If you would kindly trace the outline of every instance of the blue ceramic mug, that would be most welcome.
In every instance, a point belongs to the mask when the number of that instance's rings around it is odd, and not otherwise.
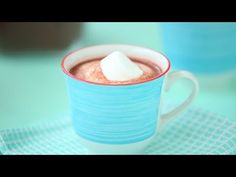
[[[151,142],[158,131],[163,125],[177,114],[182,111],[192,102],[198,91],[198,83],[196,79],[191,73],[184,71],[173,72],[169,73],[170,67],[170,62],[164,55],[154,50],[136,46],[110,44],[112,45],[101,45],[84,48],[75,51],[67,55],[63,60],[61,64],[67,84],[72,119],[74,128],[78,135],[78,140],[93,153],[105,153],[109,154],[118,153],[136,153],[140,152]],[[162,68],[163,73],[156,77],[142,82],[138,82],[130,84],[120,84],[114,85],[93,83],[88,81],[75,78],[69,71],[74,66],[81,62],[97,58],[102,58],[117,50],[132,58],[141,58],[155,63]],[[161,110],[160,102],[163,89],[168,90],[172,84],[179,78],[186,78],[190,80],[192,84],[192,91],[190,95],[184,103],[170,112],[163,115],[160,114]]]
[[[236,67],[236,22],[229,23],[223,22],[212,22],[208,23],[204,22],[166,22],[164,23],[160,23],[162,41],[163,43],[163,50],[168,57],[170,57],[173,67],[180,69],[186,69],[197,74],[210,74],[231,73],[235,73]]]

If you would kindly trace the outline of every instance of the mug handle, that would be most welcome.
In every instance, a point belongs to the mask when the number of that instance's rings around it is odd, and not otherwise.
[[[167,75],[166,82],[164,86],[165,91],[167,92],[171,87],[176,80],[183,78],[190,80],[192,84],[192,91],[188,98],[180,105],[171,111],[160,116],[160,119],[158,125],[158,131],[162,129],[166,124],[166,123],[175,118],[175,116],[185,110],[192,102],[196,96],[198,92],[199,88],[199,85],[197,80],[195,76],[191,73],[187,71],[174,71],[172,72],[171,72]]]

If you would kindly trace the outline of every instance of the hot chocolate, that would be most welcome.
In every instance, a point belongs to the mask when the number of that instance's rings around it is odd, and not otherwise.
[[[112,81],[107,79],[104,75],[101,68],[100,63],[103,58],[98,58],[100,59],[92,59],[78,64],[71,69],[70,68],[70,73],[76,77],[76,78],[96,83],[105,84],[130,84],[138,82],[143,82],[143,81],[151,79],[158,76],[162,74],[162,72],[161,68],[157,65],[147,60],[136,59],[134,58],[130,58],[143,72],[143,74],[138,78],[133,79],[125,81]]]

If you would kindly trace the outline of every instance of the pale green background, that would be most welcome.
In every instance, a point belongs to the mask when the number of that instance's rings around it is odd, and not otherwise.
[[[45,53],[35,53],[29,52],[16,55],[10,54],[0,54],[0,128],[4,128],[23,127],[41,121],[60,118],[68,115],[68,103],[65,82],[60,67],[60,62],[63,56],[69,51],[78,47],[106,43],[122,43],[133,44],[151,48],[162,51],[161,45],[160,30],[157,23],[84,23],[83,35],[80,41],[64,51],[57,51]],[[200,92],[197,98],[193,104],[196,106],[211,110],[236,121],[236,77],[232,75],[232,79],[227,81],[212,80],[202,81],[206,76],[198,76],[200,83]],[[189,89],[185,88],[188,83],[182,82],[173,87],[170,93],[165,95],[165,99],[181,101],[188,93]]]

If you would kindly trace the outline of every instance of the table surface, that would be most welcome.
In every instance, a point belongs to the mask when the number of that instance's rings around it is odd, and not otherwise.
[[[43,121],[60,118],[63,116],[68,116],[69,109],[65,81],[60,66],[60,62],[63,56],[69,51],[79,47],[105,43],[120,43],[133,44],[152,48],[156,50],[162,51],[160,35],[160,31],[157,23],[84,23],[83,35],[79,41],[63,51],[39,52],[30,52],[19,54],[0,54],[0,128],[13,128],[26,126]],[[210,79],[211,83],[205,80],[205,76],[198,76],[200,83],[200,90],[198,96],[194,102],[193,105],[213,111],[229,118],[236,121],[236,77],[233,76],[232,79],[219,84],[218,80]],[[185,86],[184,80],[175,85],[168,94],[164,94],[166,99],[180,101],[186,97],[189,91]]]

